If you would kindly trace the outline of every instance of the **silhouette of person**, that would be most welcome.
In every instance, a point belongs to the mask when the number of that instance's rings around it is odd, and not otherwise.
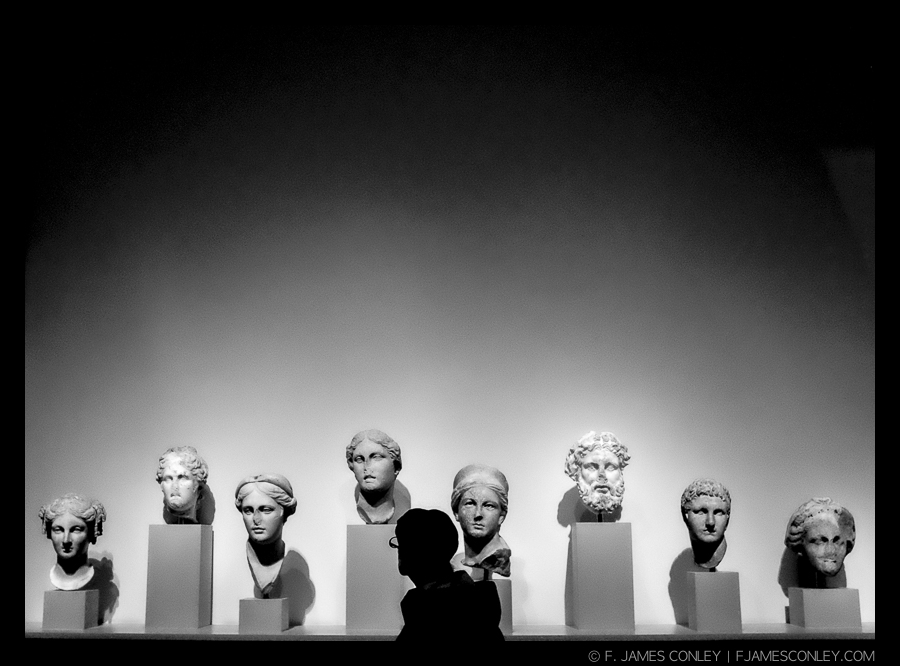
[[[398,550],[398,568],[401,575],[408,576],[416,586],[406,594],[400,604],[404,624],[397,641],[415,641],[457,637],[460,626],[465,626],[467,636],[476,641],[501,641],[505,639],[499,628],[501,605],[494,581],[475,582],[466,571],[454,571],[450,562],[458,547],[459,541],[456,529],[450,517],[442,511],[413,508],[398,519],[391,545]]]

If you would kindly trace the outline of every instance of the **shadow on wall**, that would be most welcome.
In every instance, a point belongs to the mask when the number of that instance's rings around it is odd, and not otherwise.
[[[308,564],[301,554],[294,549],[290,549],[286,554],[283,562],[280,575],[269,595],[270,598],[287,598],[289,602],[289,626],[302,625],[305,621],[305,617],[315,603],[315,587],[310,578]],[[254,597],[263,598],[261,591],[254,584]]]
[[[688,583],[688,572],[707,572],[711,570],[699,567],[694,560],[693,550],[687,547],[674,559],[669,571],[670,579],[668,586],[668,592],[674,614],[676,624],[688,627],[691,589]]]
[[[95,570],[93,578],[83,590],[95,589],[99,591],[99,605],[98,622],[101,624],[110,623],[118,607],[119,589],[115,582],[112,559],[104,555],[100,560],[90,558],[89,563]]]

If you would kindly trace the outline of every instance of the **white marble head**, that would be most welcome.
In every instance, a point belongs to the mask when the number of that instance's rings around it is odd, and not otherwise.
[[[624,469],[630,459],[627,448],[610,432],[596,433],[592,431],[582,437],[570,450],[566,459],[565,470],[567,474],[576,483],[583,504],[595,514],[612,512],[621,506],[624,493]]]
[[[279,474],[261,474],[245,478],[239,483],[235,492],[235,506],[242,515],[249,540],[252,544],[266,545],[281,540],[284,522],[296,511],[298,501],[294,498],[292,486],[287,478]]]
[[[197,523],[197,510],[208,476],[208,467],[195,448],[190,446],[172,447],[159,457],[156,479],[163,493],[164,511],[164,518],[167,523]]]
[[[91,500],[75,494],[67,494],[40,508],[39,513],[43,532],[52,542],[57,558],[57,564],[51,572],[51,580],[57,588],[69,590],[79,589],[89,582],[93,574],[93,570],[88,564],[88,549],[102,533],[106,514],[105,508],[99,501]]]
[[[801,505],[792,515],[785,534],[785,545],[800,557],[806,559],[815,571],[827,577],[836,576],[843,568],[845,558],[852,550],[856,541],[855,521],[852,515],[847,509],[828,498],[813,498]]]

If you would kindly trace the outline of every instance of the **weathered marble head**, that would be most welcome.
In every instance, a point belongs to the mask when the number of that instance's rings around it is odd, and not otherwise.
[[[498,469],[484,465],[474,464],[462,468],[454,478],[451,505],[453,512],[463,531],[465,552],[462,564],[506,576],[510,575],[510,549],[499,533],[508,511],[508,495],[509,487],[506,477]]]
[[[784,544],[791,550],[808,563],[818,573],[829,578],[841,572],[845,558],[853,549],[856,537],[854,517],[847,509],[827,498],[813,498],[801,505],[792,515],[787,527]]]
[[[622,505],[624,492],[624,476],[623,471],[630,459],[627,448],[617,440],[614,434],[607,432],[596,433],[592,431],[582,437],[570,450],[566,459],[565,470],[568,476],[576,482],[583,504],[595,514],[613,512]]]
[[[287,478],[279,474],[261,474],[244,478],[238,485],[235,492],[235,506],[241,514],[248,534],[247,557],[253,579],[263,598],[267,598],[278,579],[285,554],[285,545],[282,539],[283,526],[289,517],[295,513],[297,506],[291,485]]]
[[[727,549],[725,534],[730,518],[731,506],[730,494],[723,484],[711,479],[698,479],[689,485],[684,491],[681,498],[681,515],[689,531],[695,562],[702,568],[711,569],[716,567],[722,560]]]
[[[402,468],[402,461],[400,447],[389,435],[377,429],[369,429],[357,433],[346,448],[346,458],[348,466],[358,480],[355,495],[359,515],[367,524],[380,524],[395,523],[401,514],[409,509],[408,497],[403,501],[396,497],[394,491],[396,479]]]
[[[195,524],[199,522],[198,508],[202,500],[208,476],[208,467],[195,448],[190,446],[169,448],[159,459],[156,479],[162,489],[164,506],[163,517],[166,524]]]
[[[94,568],[88,563],[88,549],[102,533],[106,514],[105,508],[99,501],[91,500],[75,494],[67,494],[40,508],[39,515],[42,526],[42,532],[51,540],[57,556],[57,563],[50,571],[50,579],[54,586],[62,590],[79,590],[90,582],[94,575]]]

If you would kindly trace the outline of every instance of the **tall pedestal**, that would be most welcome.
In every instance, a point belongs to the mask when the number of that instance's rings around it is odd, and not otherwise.
[[[633,633],[635,628],[631,523],[575,523],[572,528],[571,543],[572,547],[573,619],[575,628],[595,631],[599,633]]]
[[[398,634],[403,625],[400,602],[411,585],[398,571],[397,551],[389,546],[389,541],[394,535],[395,525],[353,525],[347,527],[347,578],[346,601],[346,627],[348,632]]]
[[[741,614],[739,573],[735,572],[687,572],[689,592],[689,628],[699,632],[728,633],[738,634],[742,633],[742,618]]]
[[[42,626],[44,630],[84,630],[98,625],[99,607],[99,591],[96,589],[67,591],[57,590],[44,592],[43,619]]]
[[[213,530],[210,525],[150,525],[146,619],[146,629],[196,629],[210,625],[212,616]]]
[[[789,588],[790,624],[811,629],[861,629],[861,619],[858,590],[845,588],[829,589]]]

